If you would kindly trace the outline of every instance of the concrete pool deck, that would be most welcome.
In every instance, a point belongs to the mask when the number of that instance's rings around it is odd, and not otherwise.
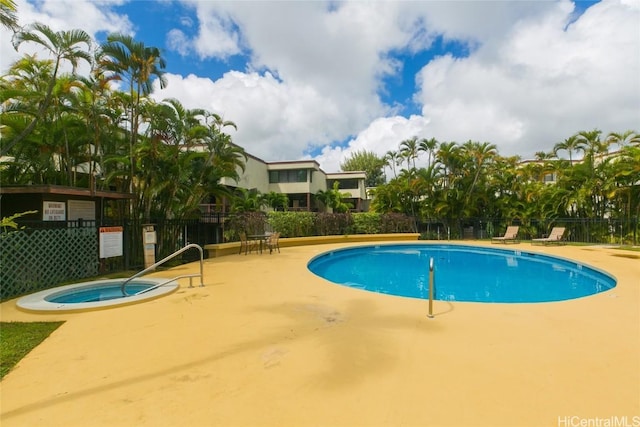
[[[333,284],[311,274],[305,267],[310,258],[324,251],[363,243],[283,248],[281,254],[232,255],[205,260],[205,287],[188,288],[186,278],[177,292],[149,302],[106,310],[69,314],[33,314],[16,310],[15,300],[0,304],[1,321],[67,321],[0,382],[0,424],[4,427],[21,426],[507,426],[553,426],[608,425],[640,425],[640,253],[590,246],[539,247],[524,242],[507,247],[570,258],[614,274],[618,287],[600,294],[563,302],[528,304],[490,304],[435,301],[435,319],[427,319],[427,301],[371,293]],[[175,275],[198,271],[197,262],[172,269]],[[167,272],[150,275],[169,277]]]

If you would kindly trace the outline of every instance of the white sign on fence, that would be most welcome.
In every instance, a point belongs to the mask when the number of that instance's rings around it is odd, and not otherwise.
[[[76,200],[68,200],[68,219],[71,221],[75,221],[79,219],[88,220],[96,220],[96,209],[94,201]]]
[[[99,246],[100,258],[109,258],[123,255],[123,226],[114,226],[112,227],[99,227]]]
[[[43,201],[43,221],[66,221],[66,202]]]

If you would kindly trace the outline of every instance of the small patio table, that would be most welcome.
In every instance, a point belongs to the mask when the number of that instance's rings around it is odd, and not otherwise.
[[[250,239],[259,241],[259,249],[261,255],[263,251],[263,245],[265,245],[267,240],[270,236],[273,233],[266,233],[262,234],[250,235],[247,237]]]

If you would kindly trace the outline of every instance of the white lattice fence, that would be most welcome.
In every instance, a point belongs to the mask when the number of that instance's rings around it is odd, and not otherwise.
[[[60,229],[26,230],[0,234],[0,299],[5,299],[57,286],[64,282],[98,275],[99,261],[97,232],[95,228],[66,228]]]

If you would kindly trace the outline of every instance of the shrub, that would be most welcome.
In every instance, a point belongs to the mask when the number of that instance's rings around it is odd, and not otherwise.
[[[404,214],[396,213],[387,213],[381,215],[380,233],[406,233],[415,232],[416,229],[414,219]]]
[[[268,213],[268,222],[272,229],[281,233],[281,237],[303,237],[313,235],[315,220],[314,213],[310,212],[291,212],[287,211],[283,212],[273,211]]]
[[[244,212],[231,215],[226,222],[225,241],[239,241],[239,232],[244,232],[248,235],[252,235],[263,234],[265,230],[265,225],[267,220],[265,214],[262,212]]]
[[[415,226],[413,219],[403,214],[380,214],[371,212],[355,213],[329,213],[295,212],[287,211],[283,212],[273,211],[267,214],[267,220],[272,229],[281,232],[282,237],[303,237],[317,235],[336,235],[393,233],[414,232]]]
[[[381,221],[381,214],[373,212],[364,212],[360,213],[353,214],[353,219],[355,231],[354,230],[355,234],[379,234],[382,226]]]
[[[316,214],[316,235],[335,235],[348,234],[352,232],[354,219],[352,215],[348,213],[320,213]]]

